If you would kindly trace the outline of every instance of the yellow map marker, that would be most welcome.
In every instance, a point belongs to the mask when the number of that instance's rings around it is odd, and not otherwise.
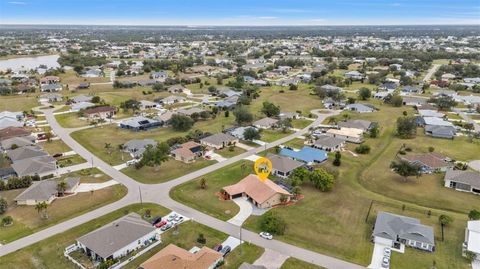
[[[272,169],[272,164],[270,160],[266,158],[262,157],[262,158],[257,159],[254,165],[254,169],[259,178],[264,182],[268,177]]]

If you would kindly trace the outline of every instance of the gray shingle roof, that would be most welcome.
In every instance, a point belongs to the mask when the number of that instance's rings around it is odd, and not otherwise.
[[[27,146],[19,148],[12,150],[7,150],[7,156],[14,162],[25,159],[30,158],[49,155],[48,154],[48,153],[44,151],[41,147],[37,146]]]
[[[446,173],[444,179],[446,181],[448,180],[462,183],[467,184],[475,188],[480,189],[480,174],[470,171],[456,170],[452,170],[450,169],[446,171]]]
[[[297,168],[301,167],[305,164],[304,163],[294,160],[288,157],[276,155],[271,153],[268,153],[266,157],[267,158],[272,162],[272,166],[275,170],[287,173],[288,172],[292,171]]]
[[[15,201],[35,200],[38,201],[45,201],[49,200],[52,196],[56,196],[58,192],[57,187],[58,182],[55,180],[46,180],[40,181],[35,182],[29,187],[15,198]],[[70,192],[74,186],[78,184],[80,179],[77,177],[70,178],[66,178],[65,181],[67,185],[66,192]]]
[[[155,230],[155,228],[149,223],[145,221],[136,213],[130,213],[130,214],[85,235],[77,239],[78,241],[103,258],[107,258],[117,251]]]
[[[430,244],[434,244],[434,237],[433,228],[429,226],[422,225],[418,219],[397,215],[385,212],[378,212],[374,230],[373,232],[373,236],[377,236],[395,241],[397,241],[397,237],[401,238],[414,240],[418,242],[426,243]]]
[[[222,146],[222,145],[227,144],[238,139],[233,136],[228,134],[222,133],[218,133],[204,138],[199,141],[202,142],[210,144]]]
[[[317,147],[324,148],[322,147],[330,148],[334,148],[340,146],[344,141],[344,140],[337,138],[325,135],[320,135],[322,136],[318,136],[318,138],[315,142],[314,145]]]
[[[254,122],[253,125],[256,126],[261,126],[270,127],[277,123],[278,121],[277,119],[273,119],[268,117],[261,119]]]
[[[358,119],[354,120],[351,120],[338,122],[338,126],[340,127],[351,128],[355,128],[360,129],[366,131],[372,127],[372,122],[370,121]]]
[[[56,170],[56,160],[52,157],[48,155],[31,158],[15,161],[12,165],[12,167],[15,171],[19,177],[38,174],[40,175],[45,174],[54,173]]]

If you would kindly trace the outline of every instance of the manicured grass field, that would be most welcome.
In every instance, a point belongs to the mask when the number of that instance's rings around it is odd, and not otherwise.
[[[243,149],[238,147],[233,147],[233,151],[229,148],[231,147],[226,147],[224,148],[219,150],[215,150],[215,153],[220,154],[222,157],[229,158],[236,156],[245,152],[247,152]]]
[[[283,132],[282,130],[272,130],[268,129],[266,130],[262,130],[261,132],[261,136],[260,140],[266,142],[272,142],[282,138],[289,135],[293,133],[293,131],[287,130],[287,132]]]
[[[14,220],[14,224],[9,227],[0,227],[0,233],[1,243],[10,242],[43,229],[79,215],[84,214],[92,210],[113,202],[123,197],[127,193],[126,188],[120,185],[117,185],[96,191],[92,193],[79,193],[76,195],[55,200],[53,203],[48,206],[47,210],[49,218],[46,220],[41,218],[39,214],[33,206],[21,206],[15,205],[13,199],[25,189],[5,191],[0,192],[0,196],[5,197],[9,203],[9,208],[5,214],[0,216],[11,216]]]
[[[58,153],[62,153],[66,152],[71,151],[70,147],[67,145],[61,140],[50,140],[52,141],[39,143],[37,144],[41,147],[51,155],[57,154]]]
[[[291,140],[284,144],[286,146],[298,149],[304,148],[302,147],[307,146],[303,143],[305,143],[305,140],[296,138],[296,139]]]
[[[233,184],[237,182],[244,177],[253,172],[253,162],[247,161],[241,161],[203,176],[206,180],[207,185],[207,189],[201,189],[199,183],[199,179],[194,180],[180,185],[172,189],[170,193],[171,197],[176,200],[207,214],[211,215],[222,220],[227,220],[234,216],[239,210],[238,206],[233,201],[222,201],[216,195],[223,187]],[[246,169],[241,169],[243,164]],[[202,201],[202,203],[198,203],[198,201]]]
[[[0,105],[1,111],[11,111],[15,112],[20,111],[29,111],[33,108],[39,106],[39,104],[35,95],[31,94],[27,95],[17,96],[2,96],[0,99]]]
[[[70,112],[72,113],[68,113],[55,115],[55,117],[58,122],[62,127],[67,128],[74,128],[79,127],[88,126],[89,124],[87,120],[81,119],[79,118],[79,114],[76,112]]]
[[[57,159],[57,163],[59,167],[67,167],[79,164],[84,163],[87,161],[81,157],[81,156],[77,154],[69,156],[61,157]]]
[[[315,266],[317,265],[312,264],[299,260],[295,258],[288,258],[283,264],[280,268],[281,269],[321,269],[324,267]]]
[[[113,165],[124,163],[128,154],[124,154],[124,160],[122,160],[120,151],[118,149],[118,145],[123,144],[132,139],[143,139],[148,138],[156,140],[160,142],[168,140],[170,138],[178,136],[184,136],[189,132],[177,132],[168,127],[157,128],[146,131],[137,132],[129,130],[122,129],[112,124],[83,130],[72,133],[72,137],[85,147],[103,160]],[[197,129],[214,133],[218,133],[222,131],[222,128],[228,128],[229,126],[233,126],[234,118],[233,116],[227,117],[220,115],[213,119],[196,122],[192,130]],[[113,150],[109,151],[104,147],[107,142],[112,146]]]
[[[293,128],[302,129],[308,126],[312,123],[312,121],[303,119],[294,119],[293,121],[292,119],[292,124]]]
[[[130,166],[122,170],[123,173],[136,180],[142,183],[151,184],[155,184],[165,182],[176,178],[195,171],[215,163],[217,162],[212,160],[207,160],[200,158],[193,163],[189,163],[189,164],[178,161],[171,158],[171,159],[163,163],[157,168],[145,166],[140,169],[136,169],[134,166]]]

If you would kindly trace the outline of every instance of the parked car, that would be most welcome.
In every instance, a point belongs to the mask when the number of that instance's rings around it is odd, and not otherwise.
[[[258,235],[261,235],[259,236],[265,239],[270,240],[274,239],[273,238],[273,235],[269,234],[271,233],[266,232],[262,232]]]
[[[162,221],[162,217],[158,216],[156,216],[156,218],[155,216],[151,222],[152,225],[154,225],[161,221]]]
[[[154,225],[156,228],[160,228],[168,223],[166,220],[162,220],[164,221],[161,221]]]
[[[178,215],[174,213],[174,214],[169,215],[168,220],[169,221],[171,221],[178,217]]]
[[[133,159],[126,162],[127,167],[128,166],[134,165],[139,161],[137,159]]]
[[[389,247],[385,247],[387,248],[384,248],[384,256],[390,258],[391,256],[391,249]]]
[[[184,218],[183,216],[178,216],[174,219],[175,223],[179,223],[183,222]]]
[[[230,252],[231,251],[231,247],[227,245],[228,246],[223,247],[220,252],[223,256],[223,257],[227,256]]]
[[[217,245],[212,249],[218,252],[220,252],[222,250],[222,246],[223,245],[219,244]]]
[[[383,257],[381,266],[384,268],[389,268],[390,260],[388,257]]]
[[[161,227],[161,231],[165,231],[171,228],[173,225],[171,222],[167,222],[167,224],[166,224]]]

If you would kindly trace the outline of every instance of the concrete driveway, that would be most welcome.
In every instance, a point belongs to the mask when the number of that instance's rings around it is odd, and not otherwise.
[[[480,269],[480,261],[475,261],[473,262],[472,263],[472,269]]]
[[[480,160],[475,160],[470,162],[469,161],[468,166],[471,168],[475,170],[480,171]]]
[[[265,250],[261,257],[256,260],[253,264],[253,265],[257,265],[266,267],[268,269],[277,269],[281,267],[282,265],[289,257],[280,253],[269,249],[265,249]]]
[[[367,267],[370,269],[382,269],[381,263],[382,264],[383,253],[385,246],[381,244],[375,243],[371,261],[370,265]]]
[[[236,198],[232,200],[239,206],[240,210],[234,217],[227,221],[228,222],[235,225],[239,226],[251,215],[253,210],[252,205],[252,204],[242,197],[238,198]]]
[[[231,247],[231,251],[233,251],[236,247],[240,245],[241,242],[240,241],[238,238],[231,236],[230,236],[222,243],[222,247],[229,246]]]
[[[114,180],[110,180],[102,183],[83,183],[79,184],[79,185],[75,191],[76,192],[88,192],[98,190],[109,187],[120,183]]]

